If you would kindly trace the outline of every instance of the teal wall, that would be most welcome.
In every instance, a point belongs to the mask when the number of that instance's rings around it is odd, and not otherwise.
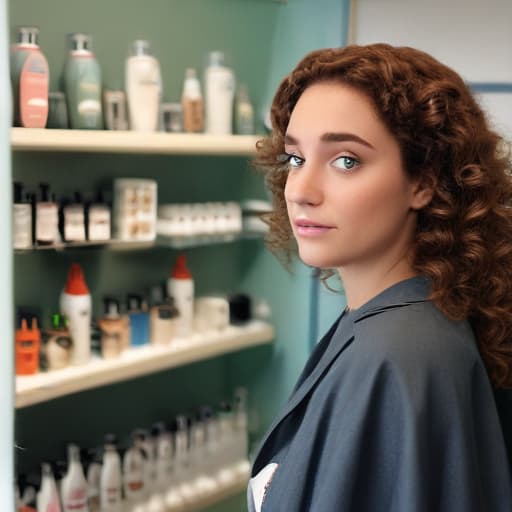
[[[236,384],[249,385],[251,417],[254,421],[252,439],[255,443],[287,397],[309,353],[310,314],[312,309],[310,270],[297,263],[290,274],[285,271],[258,240],[187,250],[199,293],[244,291],[269,300],[277,333],[275,346],[266,346],[62,398],[16,411],[16,440],[23,449],[16,452],[18,468],[30,471],[41,458],[63,456],[65,442],[74,441],[89,447],[100,443],[103,432],[113,431],[125,439],[131,429],[190,410],[203,403],[215,403],[229,396]],[[315,48],[343,44],[346,32],[346,0],[289,0],[288,4],[265,0],[153,0],[144,4],[133,0],[90,0],[81,4],[64,0],[10,0],[10,32],[18,25],[34,24],[40,26],[40,43],[50,63],[52,89],[57,89],[65,54],[65,34],[73,30],[93,33],[95,51],[102,66],[105,86],[117,89],[123,85],[123,64],[129,43],[136,38],[149,38],[162,67],[165,100],[178,100],[185,67],[202,67],[207,50],[218,49],[228,52],[238,79],[248,83],[261,129],[261,114],[266,110],[277,84],[304,53]],[[67,195],[78,189],[88,194],[98,187],[109,189],[113,177],[144,176],[158,180],[160,202],[222,200],[267,197],[260,178],[243,158],[83,154],[19,153],[13,154],[13,175],[34,189],[40,180],[49,181],[58,195]],[[15,256],[15,303],[39,308],[44,317],[57,307],[60,290],[71,261],[82,263],[95,303],[95,311],[99,313],[99,300],[104,293],[124,294],[166,278],[176,252],[165,248],[148,251],[118,253],[98,250],[20,254]],[[214,509],[227,512],[244,510],[242,495]]]

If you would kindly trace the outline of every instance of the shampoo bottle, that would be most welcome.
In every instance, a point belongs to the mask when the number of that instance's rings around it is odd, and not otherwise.
[[[68,446],[68,470],[61,484],[61,495],[63,508],[63,512],[89,512],[87,497],[87,483],[80,460],[80,452],[78,446],[72,444]]]
[[[56,202],[51,200],[50,196],[48,183],[40,183],[40,198],[37,202],[35,208],[35,237],[38,245],[51,245],[60,241],[59,230],[59,221],[58,206]]]
[[[45,128],[48,114],[49,70],[47,60],[40,50],[38,43],[39,30],[35,27],[19,27],[18,32],[17,43],[13,46],[11,56],[11,74],[13,95],[14,117],[14,122],[16,126],[35,128]]]
[[[103,122],[101,100],[101,74],[100,67],[91,48],[91,35],[75,33],[68,36],[69,51],[64,70],[64,81],[70,125],[72,129],[102,129]]]
[[[159,123],[159,115],[162,87],[160,67],[157,59],[152,55],[149,42],[144,40],[135,40],[126,63],[125,86],[127,98],[130,128],[135,131],[152,132],[157,131]]]
[[[111,239],[111,211],[108,205],[104,201],[101,191],[97,192],[95,201],[89,205],[87,212],[87,236],[89,241],[106,241]]]
[[[126,325],[120,314],[119,302],[115,299],[106,297],[104,300],[104,316],[99,320],[98,324],[101,331],[101,352],[103,358],[108,359],[119,357],[124,347],[123,345],[125,335]]]
[[[237,91],[235,109],[235,115],[236,133],[242,135],[250,135],[254,134],[254,111],[250,100],[247,86],[244,84],[240,84]]]
[[[50,465],[46,463],[42,463],[42,476],[41,487],[37,497],[37,512],[61,512],[60,500],[52,470]]]
[[[183,123],[184,131],[191,133],[198,133],[203,131],[204,127],[204,112],[203,99],[199,80],[196,74],[196,70],[192,68],[188,68],[186,71],[182,97]]]
[[[65,315],[53,314],[51,320],[52,325],[50,329],[46,331],[46,341],[44,351],[48,370],[55,370],[63,368],[70,364],[72,349],[72,342],[67,319]]]
[[[88,451],[89,463],[87,470],[88,496],[88,500],[89,512],[100,512],[100,496],[101,474],[102,468],[99,450],[93,449]]]
[[[133,437],[133,445],[125,452],[123,460],[123,479],[124,493],[126,501],[127,509],[130,512],[138,511],[146,499],[145,464],[145,459],[142,450],[137,446],[135,446],[135,438],[136,434],[134,432]]]
[[[41,336],[37,323],[37,319],[33,316],[31,324],[31,328],[29,329],[25,318],[21,318],[21,327],[15,331],[15,342],[16,348],[15,352],[16,366],[16,375],[30,375],[38,372],[39,366],[39,356]]]
[[[31,203],[23,200],[23,183],[19,182],[14,182],[13,225],[13,239],[14,249],[27,249],[32,247],[32,208]]]
[[[115,435],[109,434],[105,436],[105,440],[103,463],[101,472],[100,487],[100,504],[102,512],[122,512],[122,485],[121,460],[116,448],[116,439]]]
[[[186,259],[184,255],[181,255],[177,258],[175,266],[167,283],[167,288],[169,296],[174,298],[175,303],[180,315],[177,323],[176,336],[183,337],[189,336],[192,332],[194,301],[194,282],[191,274],[186,264]]]
[[[130,342],[131,346],[139,346],[147,344],[149,341],[149,316],[141,296],[134,294],[129,294],[127,297],[127,312],[130,323],[130,335],[131,337]]]
[[[150,330],[150,339],[152,344],[163,345],[170,343],[175,336],[177,324],[179,320],[179,313],[172,298],[166,297],[166,289],[165,285],[156,285],[151,288]]]
[[[76,191],[74,201],[62,207],[62,231],[64,240],[68,242],[85,241],[86,237],[85,228],[85,214],[83,201],[80,193]]]
[[[235,86],[235,79],[233,70],[225,65],[225,58],[222,52],[215,51],[209,54],[208,65],[205,71],[205,88],[206,110],[206,132],[212,134],[217,134],[224,135],[232,133],[232,127],[233,105]]]
[[[69,322],[71,335],[73,346],[71,364],[78,365],[86,364],[89,362],[91,350],[91,297],[83,275],[82,269],[79,264],[73,263],[70,269],[65,287],[61,294],[60,303],[61,313],[67,316]]]

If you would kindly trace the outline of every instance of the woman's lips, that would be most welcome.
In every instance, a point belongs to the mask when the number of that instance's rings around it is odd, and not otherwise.
[[[333,229],[333,227],[326,225],[321,224],[307,219],[296,219],[294,222],[296,234],[300,236],[307,237],[315,237],[320,236]]]

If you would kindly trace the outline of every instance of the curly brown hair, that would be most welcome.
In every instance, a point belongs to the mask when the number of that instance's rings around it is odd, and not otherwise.
[[[289,261],[296,248],[287,213],[284,192],[287,173],[280,158],[284,151],[284,137],[291,114],[299,98],[306,88],[317,82],[337,82],[355,87],[372,101],[381,119],[396,139],[400,147],[405,170],[409,176],[433,187],[435,193],[430,203],[419,212],[414,245],[413,269],[419,274],[430,278],[432,286],[430,300],[451,319],[469,319],[492,383],[497,388],[512,387],[512,185],[510,175],[510,150],[501,137],[490,129],[484,114],[467,86],[458,74],[429,55],[413,48],[375,44],[371,45],[318,50],[308,54],[280,84],[273,101],[271,111],[272,133],[257,143],[256,166],[264,171],[267,185],[273,195],[273,211],[265,219],[270,228],[267,243],[273,252]]]

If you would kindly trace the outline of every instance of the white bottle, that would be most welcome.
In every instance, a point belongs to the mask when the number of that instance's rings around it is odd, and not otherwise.
[[[158,61],[151,53],[149,41],[135,40],[132,46],[131,53],[126,62],[125,80],[130,126],[133,131],[152,132],[157,131],[159,123],[159,115],[162,87],[160,68]]]
[[[247,400],[247,388],[239,387],[235,391],[233,411],[234,409],[234,433],[233,444],[234,454],[237,461],[236,466],[236,470],[239,476],[244,478],[248,478],[250,474],[249,452],[248,441],[248,423]]]
[[[61,294],[60,303],[60,309],[62,314],[66,315],[69,321],[70,332],[73,343],[73,350],[71,358],[71,364],[78,365],[86,364],[89,362],[91,349],[91,296],[84,279],[83,272],[80,266],[75,263],[71,266],[65,288]]]
[[[92,457],[89,464],[87,471],[88,495],[88,504],[90,512],[100,512],[100,494],[101,476],[102,466],[99,460],[97,459],[98,455],[95,450],[91,450]]]
[[[105,437],[104,455],[100,481],[100,506],[102,512],[122,512],[122,485],[121,460],[116,448],[116,437],[110,434]]]
[[[176,333],[177,337],[185,337],[192,334],[194,303],[194,282],[191,274],[186,265],[186,259],[184,255],[181,255],[177,258],[175,266],[172,271],[171,276],[167,282],[167,287],[169,296],[173,297],[180,316],[178,318]]]
[[[209,54],[209,63],[205,70],[205,89],[206,111],[206,133],[223,135],[232,134],[232,126],[233,106],[235,87],[235,79],[233,70],[225,65],[225,58],[222,52],[215,51]]]
[[[132,512],[139,511],[143,506],[147,497],[147,493],[145,475],[146,468],[144,455],[139,447],[135,445],[137,433],[134,433],[133,438],[134,446],[127,450],[124,456],[123,463],[123,481],[125,500],[126,498],[127,511]]]
[[[80,454],[78,446],[72,444],[68,446],[68,470],[61,484],[61,496],[63,512],[89,512],[87,500],[87,483],[80,460]]]
[[[42,465],[42,478],[40,491],[37,495],[37,512],[61,512],[61,507],[56,484],[50,464],[44,463]]]

